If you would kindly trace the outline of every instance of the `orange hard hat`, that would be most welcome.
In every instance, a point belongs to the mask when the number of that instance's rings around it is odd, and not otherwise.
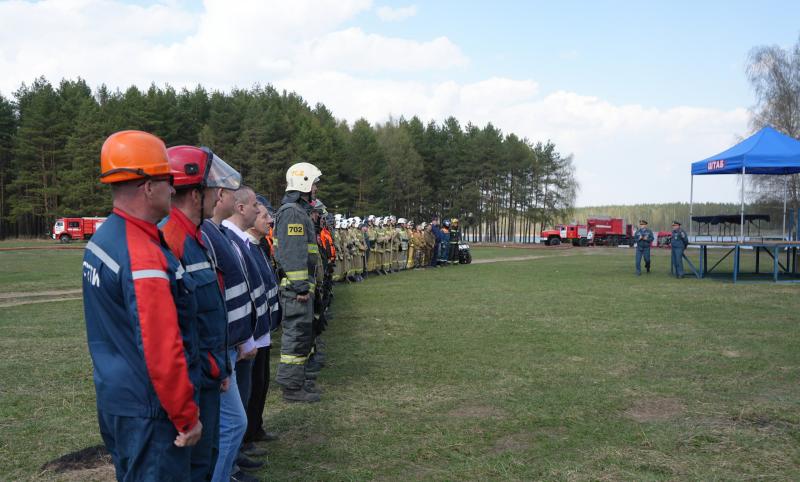
[[[117,132],[109,136],[104,143],[101,150],[101,182],[107,184],[157,176],[171,175],[166,147],[163,141],[154,135],[141,131],[131,130]]]

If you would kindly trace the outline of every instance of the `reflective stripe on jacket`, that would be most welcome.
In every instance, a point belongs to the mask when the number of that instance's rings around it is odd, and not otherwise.
[[[133,217],[119,209],[115,209],[86,246],[83,263],[83,293],[88,345],[92,360],[98,410],[112,415],[151,418],[168,417],[178,431],[186,432],[195,426],[200,416],[190,372],[196,347],[185,346],[192,336],[184,338],[179,323],[178,305],[186,307],[188,287],[184,284],[182,267],[177,259],[166,247],[156,225]]]
[[[163,224],[164,238],[171,251],[179,258],[185,270],[195,281],[195,292],[197,303],[197,324],[201,371],[202,375],[201,384],[206,387],[215,386],[230,374],[230,363],[227,354],[227,311],[215,264],[209,256],[203,243],[200,231],[178,208],[173,207],[170,215]]]
[[[251,324],[252,302],[242,262],[232,243],[225,233],[228,229],[223,226],[218,226],[208,219],[203,222],[201,229],[205,243],[216,265],[223,275],[224,296],[226,305],[228,326],[228,345],[232,347],[250,339],[253,333]]]
[[[295,193],[289,192],[285,197],[282,205],[276,215],[275,234],[275,259],[278,265],[283,271],[285,276],[281,281],[281,285],[298,294],[313,292],[315,284],[315,274],[318,251],[314,226],[308,212],[308,203]]]

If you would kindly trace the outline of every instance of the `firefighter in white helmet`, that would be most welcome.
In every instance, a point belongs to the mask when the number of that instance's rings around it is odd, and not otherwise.
[[[276,381],[283,391],[283,398],[290,402],[315,402],[320,400],[320,394],[305,390],[306,374],[306,365],[310,356],[314,337],[312,326],[314,314],[314,295],[317,261],[319,255],[314,224],[310,216],[312,201],[316,198],[317,183],[322,174],[317,167],[309,163],[300,162],[291,166],[286,173],[287,188],[281,206],[276,215],[274,235],[275,241],[275,259],[280,269],[280,301],[283,308],[283,330],[280,360],[277,372]]]

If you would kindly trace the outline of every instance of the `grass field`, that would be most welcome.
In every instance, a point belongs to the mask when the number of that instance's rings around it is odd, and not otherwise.
[[[560,251],[530,250],[539,259],[478,264],[371,277],[365,283],[337,286],[334,319],[326,336],[329,365],[319,377],[324,401],[310,406],[284,405],[273,388],[267,403],[266,421],[282,440],[266,446],[270,452],[268,468],[259,474],[273,480],[800,480],[800,335],[800,287],[766,283],[735,285],[715,281],[669,278],[668,251],[654,251],[654,273],[633,277],[633,252],[625,249],[576,249]],[[90,360],[86,348],[80,300],[0,307],[0,480],[87,478],[40,471],[42,464],[62,454],[98,443]],[[0,294],[30,290],[79,287],[80,252],[60,251],[21,257],[20,252],[0,252]],[[526,256],[520,249],[476,248],[475,260]],[[273,372],[278,349],[273,347]]]

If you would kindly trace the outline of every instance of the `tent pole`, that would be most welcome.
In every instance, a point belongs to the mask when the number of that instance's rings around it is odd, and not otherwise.
[[[745,189],[744,185],[745,181],[745,171],[744,158],[741,163],[743,163],[741,177],[741,216],[740,223],[741,221],[740,228],[740,242],[744,242],[744,195]]]
[[[783,225],[782,240],[786,240],[786,226],[787,204],[788,180],[788,175],[783,176],[785,180],[784,191],[783,214]]]
[[[689,222],[689,238],[690,240],[692,236],[693,222],[692,220],[693,216],[693,184],[694,176],[692,173],[691,177],[690,190],[690,199]]]

